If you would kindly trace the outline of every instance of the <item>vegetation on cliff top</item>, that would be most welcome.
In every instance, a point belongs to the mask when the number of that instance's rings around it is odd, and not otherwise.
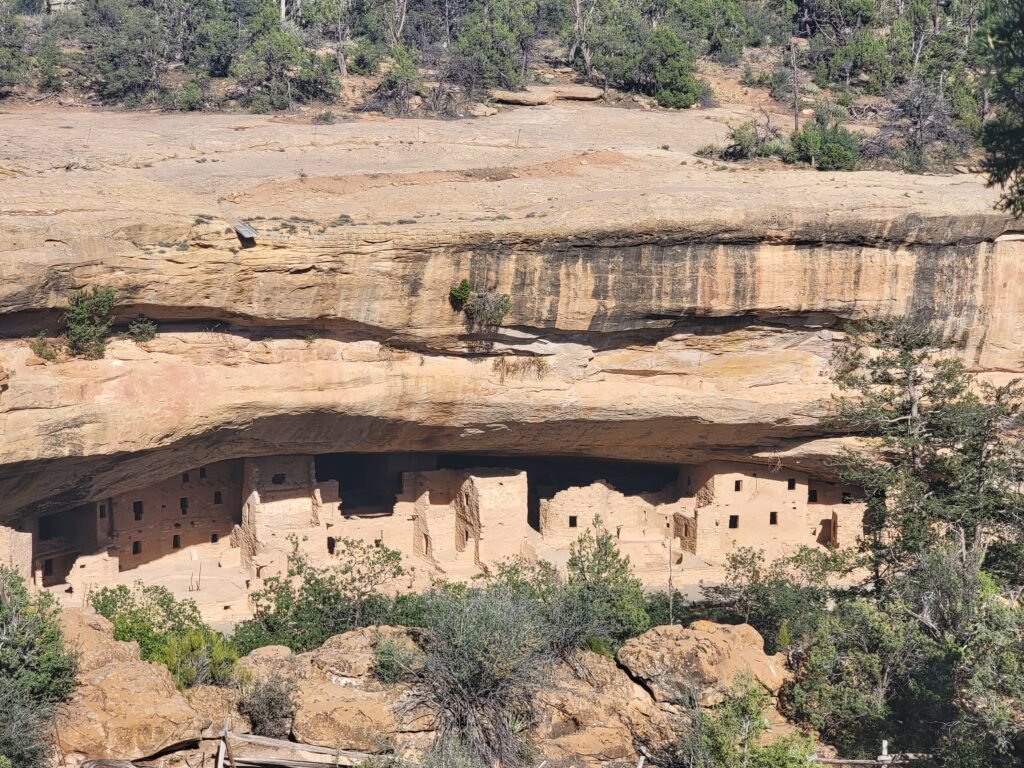
[[[875,110],[885,127],[876,138],[903,167],[922,168],[962,152],[963,144],[978,139],[1000,101],[1019,112],[1019,77],[993,75],[993,67],[1010,74],[1015,55],[1012,40],[1019,27],[1019,3],[917,0],[607,0],[443,0],[169,0],[81,0],[72,9],[49,14],[42,0],[0,0],[0,94],[21,90],[70,93],[128,106],[154,103],[182,111],[238,105],[257,111],[284,109],[300,103],[343,101],[340,80],[351,75],[376,76],[384,61],[386,68],[366,106],[403,116],[415,108],[440,114],[462,114],[467,103],[486,98],[491,88],[517,89],[529,82],[531,66],[543,59],[570,64],[585,81],[648,95],[663,106],[679,108],[712,101],[711,88],[696,75],[700,60],[735,66],[746,59],[746,51],[760,50],[759,72],[743,75],[747,85],[768,87],[780,101],[802,107],[823,88],[852,115]],[[992,147],[1009,146],[1015,117],[1004,115],[984,130]]]

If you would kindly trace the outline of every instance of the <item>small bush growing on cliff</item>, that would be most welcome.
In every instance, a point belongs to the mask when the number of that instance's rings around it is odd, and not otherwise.
[[[33,354],[42,359],[51,362],[57,358],[58,352],[57,346],[48,339],[45,331],[39,331],[30,345]]]
[[[113,323],[111,316],[117,298],[112,288],[94,286],[91,290],[87,289],[72,294],[64,318],[67,347],[70,354],[95,359],[101,358],[104,354],[106,341]]]
[[[472,296],[472,287],[468,279],[463,279],[460,283],[452,285],[449,292],[449,301],[455,311],[462,311],[465,305]]]
[[[372,674],[380,681],[386,683],[394,683],[410,676],[419,665],[422,659],[419,654],[390,638],[384,638],[375,645],[373,663],[371,669]]]
[[[128,326],[128,334],[135,343],[144,343],[153,340],[156,336],[158,328],[156,323],[152,320],[144,315],[139,315],[136,319],[130,322]]]
[[[291,680],[277,677],[271,677],[266,679],[256,681],[245,686],[237,704],[238,712],[249,720],[254,735],[272,738],[285,739],[289,736],[296,708],[294,697],[294,684]]]
[[[10,569],[0,565],[0,700],[2,707],[0,718],[0,755],[19,768],[43,768],[49,765],[50,751],[49,734],[55,707],[69,698],[75,686],[78,659],[66,645],[59,623],[59,608],[49,594],[30,595],[22,578]]]
[[[511,297],[506,294],[498,294],[492,291],[488,291],[471,297],[464,305],[463,309],[471,324],[477,327],[488,328],[495,328],[500,325],[511,308]]]

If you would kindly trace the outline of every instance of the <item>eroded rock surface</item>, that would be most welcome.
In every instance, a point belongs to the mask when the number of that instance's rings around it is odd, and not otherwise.
[[[111,624],[104,618],[73,609],[64,609],[61,622],[68,640],[80,653],[79,685],[70,702],[61,709],[56,728],[61,752],[73,764],[86,759],[111,758],[133,760],[146,758],[170,749],[198,742],[208,722],[192,708],[176,687],[166,667],[139,660],[137,644],[113,641]]]
[[[765,655],[763,639],[757,631],[747,624],[727,625],[695,620],[688,628],[678,625],[656,627],[636,638],[628,640],[618,652],[618,660],[634,678],[642,681],[658,702],[684,706],[695,700],[702,706],[713,706],[721,702],[741,675],[749,675],[772,695],[777,695],[787,678],[784,654]]]

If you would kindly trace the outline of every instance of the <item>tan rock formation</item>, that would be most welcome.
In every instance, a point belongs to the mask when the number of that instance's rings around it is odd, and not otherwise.
[[[964,340],[963,356],[972,367],[1001,378],[1021,370],[1020,319],[1024,310],[1020,226],[992,209],[997,194],[973,176],[929,177],[881,173],[833,174],[738,165],[721,172],[691,155],[741,114],[732,108],[681,113],[624,111],[559,100],[543,110],[507,110],[486,120],[486,141],[467,139],[465,123],[356,120],[314,130],[281,117],[78,113],[70,129],[62,112],[20,108],[1,117],[0,130],[19,151],[17,177],[0,181],[0,323],[0,363],[11,377],[0,399],[0,523],[67,508],[163,480],[192,467],[232,458],[339,451],[447,450],[594,456],[675,463],[750,459],[821,471],[837,446],[817,423],[830,398],[828,366],[836,332],[847,319],[894,311],[933,316]],[[104,360],[37,364],[26,342],[42,326],[55,331],[70,290],[101,282],[117,289],[121,322],[143,311],[161,323],[161,335],[143,348],[116,340]],[[463,277],[512,297],[503,327],[491,335],[470,331],[446,300],[449,286]],[[544,375],[504,376],[471,355],[487,351],[543,355]],[[230,226],[243,219],[257,227],[255,242],[244,248]]]
[[[713,706],[721,701],[731,688],[739,675],[748,673],[772,695],[776,695],[787,678],[784,655],[767,656],[764,652],[763,640],[758,632],[748,625],[724,625],[706,621],[695,621],[688,627],[676,625],[657,627],[636,638],[627,641],[618,652],[618,661],[628,669],[634,678],[642,680],[657,701],[672,704],[685,704],[694,699],[702,706]]]
[[[167,668],[139,660],[137,644],[113,642],[111,624],[101,617],[65,609],[61,620],[68,639],[81,653],[79,685],[70,702],[60,710],[56,730],[59,735],[59,746],[69,764],[75,765],[84,760],[107,757],[132,760],[146,758],[167,750],[197,742],[208,724],[176,688]]]

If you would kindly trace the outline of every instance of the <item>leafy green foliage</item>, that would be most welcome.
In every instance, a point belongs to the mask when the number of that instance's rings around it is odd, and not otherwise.
[[[468,279],[462,279],[460,283],[452,285],[449,292],[449,301],[455,311],[461,311],[472,296],[472,286]]]
[[[401,46],[397,46],[391,49],[392,65],[374,90],[372,99],[367,103],[369,107],[395,116],[408,116],[412,110],[412,99],[419,94],[423,87],[422,79],[412,56],[407,49]]]
[[[379,681],[386,683],[394,683],[407,678],[415,671],[421,662],[420,655],[391,638],[378,639],[374,647],[374,657],[371,672]]]
[[[842,125],[842,118],[845,111],[835,105],[825,102],[817,104],[814,122],[805,124],[800,130],[793,133],[789,139],[789,151],[782,151],[783,159],[792,162],[803,162],[824,171],[851,171],[856,169],[860,155],[860,138]]]
[[[663,763],[676,768],[797,768],[808,765],[814,748],[813,738],[798,734],[779,737],[769,740],[765,738],[767,729],[766,713],[770,705],[770,696],[759,684],[748,676],[739,676],[724,700],[710,712],[703,710],[693,701],[682,719],[682,730],[677,740],[663,756]]]
[[[106,341],[113,323],[111,314],[116,302],[116,294],[112,288],[93,286],[91,290],[85,289],[72,294],[63,318],[68,352],[73,355],[95,359],[102,358],[105,350]]]
[[[137,584],[133,587],[122,585],[100,589],[90,595],[90,603],[97,612],[113,623],[115,640],[139,642],[141,659],[148,661],[159,661],[169,639],[178,632],[200,632],[205,629],[194,601],[190,600],[177,601],[169,590],[162,586]]]
[[[44,768],[49,765],[51,748],[49,734],[55,707],[69,698],[74,689],[77,669],[77,658],[67,647],[59,623],[59,609],[51,596],[45,593],[34,595],[30,593],[21,577],[4,566],[0,566],[0,699],[3,703],[3,715],[0,719],[0,755],[21,768]]]
[[[492,291],[475,294],[464,304],[463,309],[467,318],[472,325],[484,328],[493,328],[500,326],[511,307],[511,297],[506,294],[498,294]]]
[[[995,96],[1000,105],[999,113],[984,127],[984,143],[987,154],[985,169],[990,175],[990,183],[1002,185],[1004,191],[1002,205],[1017,216],[1024,216],[1024,0],[989,3],[988,41],[995,71]]]
[[[340,87],[330,61],[308,51],[297,37],[281,29],[273,29],[255,40],[238,58],[231,68],[244,92],[247,103],[256,111],[288,109],[293,103],[317,100],[332,101],[337,98]]]
[[[571,546],[568,567],[568,585],[578,590],[580,603],[587,606],[594,619],[596,628],[616,644],[645,631],[650,625],[642,583],[632,574],[628,557],[620,553],[611,534],[602,528],[595,533],[589,529]]]
[[[20,84],[27,73],[29,62],[24,50],[26,36],[24,27],[18,15],[18,10],[13,0],[0,0],[0,98],[12,88]]]
[[[400,604],[397,599],[382,593],[382,589],[403,575],[400,553],[383,547],[376,547],[357,540],[343,539],[337,542],[335,556],[338,564],[327,568],[315,568],[299,553],[297,540],[290,556],[287,576],[267,579],[265,588],[251,596],[256,607],[254,618],[237,625],[233,639],[242,654],[266,645],[284,645],[299,653],[321,646],[331,636],[360,627],[389,622],[390,617]],[[409,611],[408,597],[401,605],[404,610]]]
[[[46,361],[53,361],[57,358],[58,352],[57,348],[47,337],[45,331],[40,331],[29,345],[34,355]]]
[[[158,328],[156,323],[152,320],[144,315],[140,315],[134,320],[128,323],[128,334],[132,340],[138,343],[144,343],[153,340],[156,336]]]
[[[220,633],[204,628],[168,634],[154,659],[169,669],[179,688],[189,688],[199,685],[232,686],[235,682],[234,668],[238,657],[237,650]]]

